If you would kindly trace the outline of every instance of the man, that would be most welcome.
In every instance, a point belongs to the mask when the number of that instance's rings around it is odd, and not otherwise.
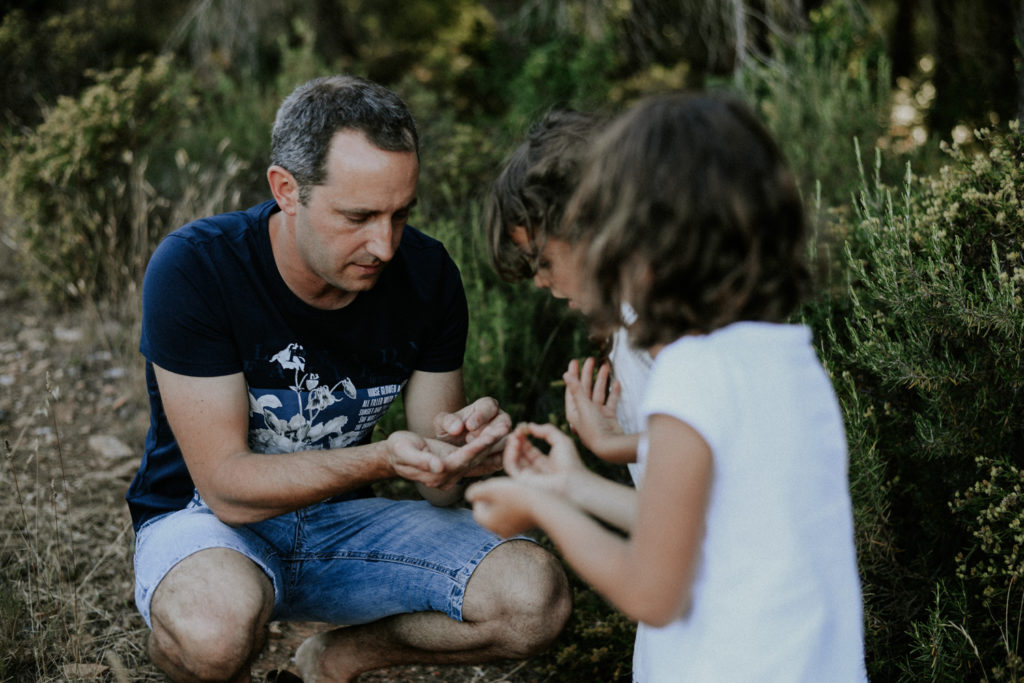
[[[440,243],[405,225],[416,198],[419,164],[416,124],[396,94],[360,78],[337,76],[305,83],[282,103],[274,125],[268,180],[274,201],[185,225],[162,242],[148,265],[144,287],[141,350],[146,357],[152,421],[142,465],[127,494],[136,532],[136,603],[152,630],[148,648],[153,661],[174,680],[247,681],[270,619],[310,620],[350,626],[315,635],[300,647],[295,660],[305,681],[349,681],[363,671],[404,663],[457,663],[526,656],[545,648],[561,629],[570,610],[567,582],[559,563],[535,544],[522,539],[505,542],[476,526],[465,510],[372,497],[370,483],[395,476],[411,480],[435,503],[446,504],[459,495],[461,478],[493,472],[511,419],[488,397],[466,406],[461,373],[468,315],[459,273]],[[401,391],[408,429],[371,444],[372,427]]]

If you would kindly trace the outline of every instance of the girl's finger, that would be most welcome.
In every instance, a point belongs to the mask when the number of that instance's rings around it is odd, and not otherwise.
[[[514,476],[520,472],[519,458],[521,449],[521,436],[520,431],[518,428],[507,438],[502,455],[502,461],[503,467],[510,475]]]
[[[604,403],[607,396],[608,382],[610,375],[610,364],[605,361],[598,370],[592,393],[592,400],[596,403],[600,405]]]
[[[577,433],[576,423],[578,422],[579,413],[574,394],[567,385],[565,392],[565,410],[566,416],[569,426],[573,433]]]
[[[585,395],[591,395],[592,386],[595,361],[593,357],[588,357],[584,362],[580,374],[580,383]]]
[[[563,380],[565,381],[567,390],[568,389],[581,386],[581,374],[574,366],[577,362],[574,360],[570,365],[569,369],[563,374]]]
[[[530,435],[546,441],[549,445],[554,446],[558,443],[571,442],[571,438],[566,435],[554,425],[550,424],[542,424],[529,423],[527,426]]]
[[[508,436],[502,456],[503,467],[510,475],[514,476],[522,472],[524,468],[529,466],[530,461],[526,446],[530,445],[527,438],[527,431],[525,425],[520,424]]]
[[[611,389],[609,393],[608,398],[605,404],[612,414],[614,416],[621,395],[622,389],[621,384],[618,380],[614,380],[612,383]]]

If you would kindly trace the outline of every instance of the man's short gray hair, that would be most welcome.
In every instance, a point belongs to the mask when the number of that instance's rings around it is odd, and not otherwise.
[[[299,200],[305,203],[313,186],[324,183],[326,176],[326,160],[331,141],[336,133],[343,130],[361,131],[372,144],[383,150],[418,153],[418,135],[414,119],[403,100],[394,92],[378,84],[355,76],[335,75],[312,80],[296,88],[282,103],[277,112],[272,132],[271,164],[281,166],[293,175],[299,187]]]

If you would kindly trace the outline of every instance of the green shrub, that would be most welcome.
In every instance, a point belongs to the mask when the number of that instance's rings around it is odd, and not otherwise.
[[[37,128],[10,145],[8,166],[4,176],[7,210],[17,220],[15,233],[42,292],[52,299],[101,295],[118,291],[126,281],[134,279],[140,267],[140,245],[153,239],[147,219],[137,214],[150,191],[144,183],[147,147],[155,140],[167,140],[182,127],[185,113],[196,103],[186,74],[179,73],[169,60],[158,59],[128,70],[120,69],[96,75],[96,83],[83,91],[78,99],[62,97]]]
[[[508,91],[512,96],[507,119],[514,126],[524,126],[537,119],[547,110],[555,106],[567,106],[587,110],[602,107],[611,88],[611,72],[616,62],[611,39],[593,40],[579,34],[560,35],[550,42],[534,47],[524,61],[518,74],[513,78]]]
[[[1024,603],[1024,557],[1021,550],[1024,542],[1024,472],[1019,463],[1007,463],[1004,458],[979,456],[976,460],[977,468],[984,478],[972,485],[963,493],[956,492],[951,508],[966,525],[971,535],[971,547],[957,556],[957,578],[963,581],[971,592],[970,597],[980,602],[989,612],[994,622],[987,631],[993,635],[998,628],[998,640],[986,644],[991,649],[993,677],[997,680],[1019,680],[1024,674],[1024,660],[1021,656],[1020,633]]]
[[[3,98],[0,102],[0,119],[13,125],[37,125],[41,119],[40,105],[57,97],[78,92],[90,82],[88,70],[101,71],[134,63],[138,55],[159,50],[166,37],[166,33],[179,11],[172,2],[146,3],[145,7],[132,7],[136,3],[123,0],[96,0],[87,3],[61,2],[36,3],[24,2],[5,3],[0,15],[0,61],[5,67],[1,78]],[[139,21],[144,12],[145,20]]]
[[[548,654],[538,660],[535,669],[550,680],[569,681],[600,681],[610,683],[631,681],[632,659],[637,625],[608,603],[571,571],[569,577],[574,596],[573,612],[565,629]]]
[[[887,128],[891,94],[891,70],[880,35],[872,30],[866,18],[855,14],[854,5],[843,2],[830,2],[810,13],[808,30],[787,38],[773,37],[773,54],[764,62],[750,60],[740,72],[735,85],[758,109],[798,175],[806,195],[811,196],[816,183],[820,181],[826,206],[844,204],[857,189],[859,179],[849,160],[854,140],[858,139],[870,149]]]
[[[1021,611],[992,609],[1018,598],[1020,501],[1015,492],[1024,455],[1024,311],[1020,302],[1024,272],[1024,139],[1016,122],[1004,133],[978,132],[986,152],[972,157],[959,147],[947,148],[952,161],[932,177],[916,178],[908,171],[904,187],[897,195],[880,180],[865,184],[851,224],[836,227],[847,239],[842,261],[850,277],[846,294],[827,303],[828,313],[814,323],[823,332],[822,353],[836,383],[850,433],[852,482],[858,525],[858,546],[865,585],[869,674],[881,680],[957,680],[1018,672]],[[929,657],[908,657],[914,651],[930,653]]]

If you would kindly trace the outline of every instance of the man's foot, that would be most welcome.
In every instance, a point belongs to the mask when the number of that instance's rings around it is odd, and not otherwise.
[[[295,654],[294,661],[305,683],[317,683],[321,656],[327,644],[327,633],[318,633],[308,638],[300,645]]]

